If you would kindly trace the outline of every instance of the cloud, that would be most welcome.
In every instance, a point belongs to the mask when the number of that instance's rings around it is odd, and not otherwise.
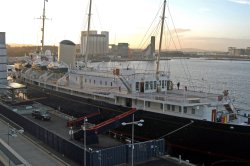
[[[176,28],[178,29],[172,30],[170,31],[172,32],[176,33],[174,32],[181,33],[190,32],[192,30],[190,29]]]
[[[240,39],[242,38],[233,38],[207,37],[184,37],[186,38],[182,38],[182,44],[183,48],[196,48],[206,50],[212,50],[223,51],[227,51],[228,47],[232,47],[243,48],[249,47],[250,39],[250,38]]]
[[[230,1],[235,3],[242,4],[250,5],[250,0],[230,0]]]

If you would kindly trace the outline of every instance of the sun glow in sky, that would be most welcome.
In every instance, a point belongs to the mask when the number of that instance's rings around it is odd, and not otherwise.
[[[168,32],[173,30],[173,25],[168,11],[170,11],[175,27],[179,37],[180,46],[177,41],[176,34],[171,37],[177,48],[195,48],[209,50],[215,50],[226,51],[227,47],[234,46],[240,48],[250,47],[250,0],[168,0],[167,3],[166,21],[169,28],[166,32],[165,36],[170,36]],[[110,43],[127,42],[131,48],[145,47],[140,45],[146,33],[155,17],[156,19],[155,24],[151,25],[156,27],[158,22],[160,21],[161,11],[157,17],[156,15],[162,5],[163,0],[93,0],[91,29],[99,31],[109,31],[110,35]],[[40,45],[41,35],[41,20],[37,19],[42,15],[43,4],[43,0],[0,0],[0,31],[6,32],[6,40],[7,44],[15,43],[18,44],[29,44]],[[57,45],[62,40],[66,39],[71,40],[76,43],[80,43],[80,30],[86,30],[87,24],[88,0],[49,0],[46,3],[46,15],[47,17],[45,31],[45,45]],[[174,44],[168,44],[166,47],[174,48]]]

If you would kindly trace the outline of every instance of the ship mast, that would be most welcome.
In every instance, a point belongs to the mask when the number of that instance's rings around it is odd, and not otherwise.
[[[85,67],[87,67],[88,52],[88,48],[89,36],[90,27],[91,19],[91,12],[92,4],[92,0],[90,0],[88,17],[87,33],[86,39],[86,43],[85,58]]]
[[[161,30],[160,35],[159,48],[158,53],[157,60],[156,64],[157,62],[156,74],[156,78],[158,82],[159,82],[159,72],[160,60],[160,56],[162,44],[162,39],[164,27],[165,13],[166,4],[166,0],[164,0],[163,12],[161,20]],[[160,90],[159,83],[158,84],[157,91],[159,92]]]
[[[41,29],[42,33],[42,37],[41,44],[42,44],[41,48],[41,52],[45,51],[44,50],[44,35],[45,21],[46,17],[45,12],[45,2],[48,2],[48,0],[44,0],[43,13],[43,15],[39,18],[42,19],[42,28]]]

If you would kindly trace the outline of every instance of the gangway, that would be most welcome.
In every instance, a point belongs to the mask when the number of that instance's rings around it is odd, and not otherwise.
[[[79,124],[81,124],[81,122],[83,122],[85,118],[89,119],[90,118],[96,116],[100,114],[100,111],[96,112],[95,112],[91,114],[86,115],[86,116],[75,119],[68,121],[67,122],[67,127],[70,127],[75,126]]]
[[[230,113],[234,113],[234,112],[229,104],[225,104],[224,106],[226,110]]]
[[[132,109],[124,113],[114,117],[114,118],[109,119],[96,125],[92,126],[91,127],[86,129],[86,132],[87,136],[91,136],[106,132],[107,131],[118,127],[122,125],[121,124],[129,115],[134,114],[137,110],[134,108],[132,108]],[[74,133],[74,139],[78,140],[84,137],[84,132],[83,130],[79,130]]]

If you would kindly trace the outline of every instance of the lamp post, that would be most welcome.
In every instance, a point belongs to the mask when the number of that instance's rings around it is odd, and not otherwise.
[[[99,165],[100,166],[101,166],[101,161],[102,157],[101,154],[101,150],[99,151],[95,151],[98,153]]]
[[[9,146],[9,136],[16,137],[17,137],[18,132],[20,134],[21,134],[25,131],[22,129],[18,130],[14,128],[11,128],[9,123],[7,123],[8,128],[7,139],[7,143]],[[9,161],[9,166],[11,161],[10,160],[10,159],[8,159]]]
[[[18,130],[15,128],[10,128],[9,122],[8,124],[7,122],[8,130],[8,134],[7,132],[8,140],[7,142],[9,146],[9,136],[16,137],[18,133],[19,134],[21,134],[25,131],[22,129]]]
[[[87,117],[84,117],[84,124],[82,125],[82,129],[84,132],[84,166],[88,166],[86,164],[86,149],[87,151],[86,146],[86,122],[88,121]]]
[[[133,156],[134,150],[134,125],[136,125],[140,127],[144,125],[143,124],[144,120],[142,119],[138,121],[134,121],[134,113],[132,116],[132,122],[126,122],[128,123],[124,122],[122,124],[123,126],[130,125],[132,125],[132,137],[131,144],[132,148],[131,153],[131,165],[133,166],[134,164],[134,154]]]
[[[74,132],[72,126],[71,126],[69,131],[70,139],[71,141],[73,138],[73,136]]]

